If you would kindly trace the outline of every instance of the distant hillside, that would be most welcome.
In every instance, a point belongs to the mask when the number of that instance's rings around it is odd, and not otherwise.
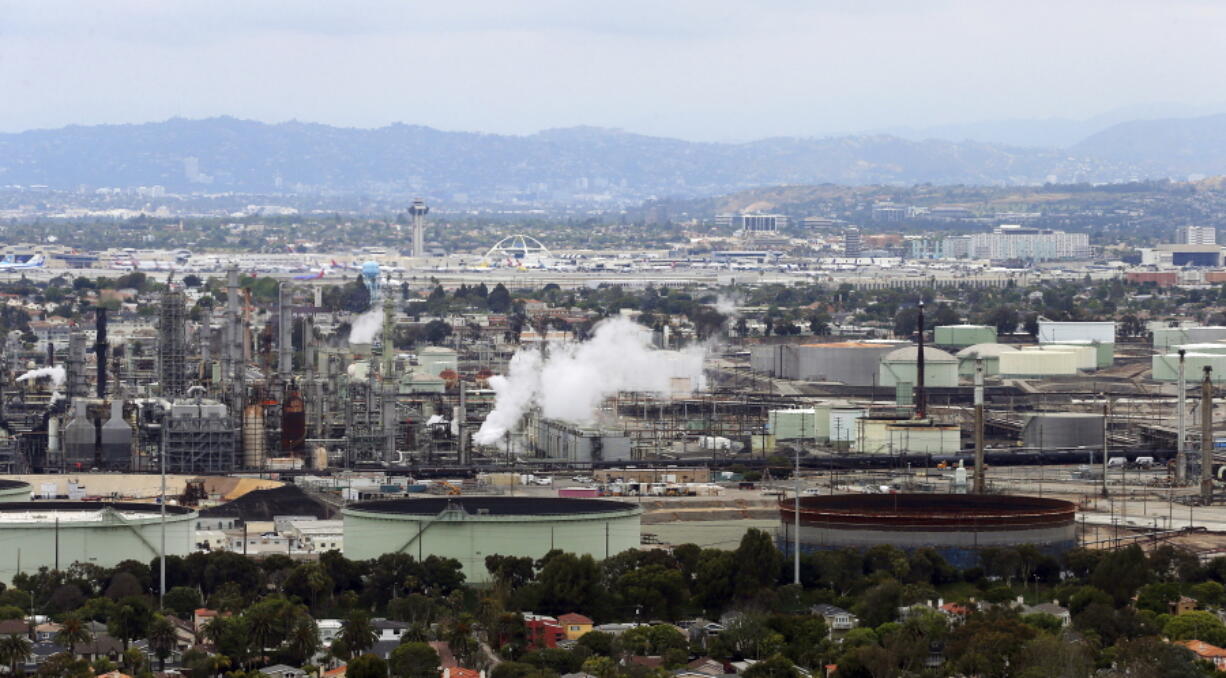
[[[400,124],[368,130],[295,122],[272,125],[223,117],[132,125],[81,126],[0,135],[0,185],[44,184],[56,188],[161,185],[171,191],[275,193],[293,192],[395,195],[422,194],[455,202],[607,200],[635,201],[656,196],[697,197],[719,195],[751,187],[790,184],[1034,184],[1055,176],[1062,181],[1112,180],[1119,171],[1113,164],[1052,150],[1014,148],[977,142],[913,141],[882,135],[819,139],[777,138],[739,144],[696,143],[595,128],[557,129],[523,137],[447,131]]]
[[[1123,122],[1090,136],[1070,149],[1072,153],[1098,158],[1113,163],[1135,167],[1138,176],[1184,178],[1191,174],[1217,175],[1226,174],[1226,114],[1191,118],[1176,118]]]

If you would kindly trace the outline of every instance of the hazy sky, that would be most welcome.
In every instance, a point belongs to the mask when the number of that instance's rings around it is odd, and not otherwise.
[[[583,124],[701,140],[738,140],[777,135],[817,135],[904,125],[919,126],[992,119],[1051,117],[1084,118],[1122,107],[1167,101],[1206,111],[1226,99],[1226,2],[1211,0],[1008,1],[978,0],[437,0],[433,2],[340,0],[0,0],[0,131],[14,131],[74,124],[133,122],[226,114],[272,122],[295,119],[369,128],[397,121],[455,130],[519,133]]]

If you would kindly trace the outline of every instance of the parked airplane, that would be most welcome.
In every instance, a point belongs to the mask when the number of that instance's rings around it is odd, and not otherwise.
[[[14,255],[10,254],[4,257],[0,262],[0,271],[11,270],[21,270],[42,268],[45,263],[45,257],[41,254],[36,254],[24,261],[18,261]]]

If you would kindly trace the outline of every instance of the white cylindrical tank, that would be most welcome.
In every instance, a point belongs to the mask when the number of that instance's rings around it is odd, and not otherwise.
[[[266,457],[266,441],[265,418],[263,406],[258,404],[247,405],[244,411],[242,427],[243,449],[243,467],[253,469],[263,467]]]
[[[0,551],[0,581],[10,582],[17,572],[37,572],[41,567],[65,569],[75,563],[88,563],[102,567],[110,567],[129,559],[147,562],[159,555],[161,534],[160,508],[157,504],[49,501],[0,503],[0,540],[6,547]],[[166,506],[166,555],[186,556],[193,551],[196,511],[178,506]]]

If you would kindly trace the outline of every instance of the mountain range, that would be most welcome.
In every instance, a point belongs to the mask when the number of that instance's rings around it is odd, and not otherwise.
[[[973,141],[905,138],[887,133],[823,138],[773,138],[737,144],[694,142],[588,127],[557,129],[524,136],[445,131],[400,123],[376,129],[359,129],[300,122],[270,124],[227,117],[124,125],[75,126],[0,135],[0,185],[43,185],[61,189],[160,185],[172,192],[201,192],[423,195],[456,203],[557,202],[632,202],[654,197],[702,197],[758,186],[821,184],[954,184],[999,185],[1119,181],[1226,174],[1226,115],[1119,122],[1065,147],[1038,148]]]

